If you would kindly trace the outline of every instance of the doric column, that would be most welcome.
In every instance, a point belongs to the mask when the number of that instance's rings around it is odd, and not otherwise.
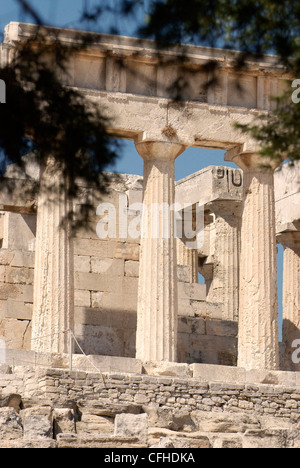
[[[283,365],[285,370],[300,371],[300,365],[293,361],[292,356],[295,350],[293,346],[293,342],[300,339],[300,231],[286,231],[279,234],[277,238],[284,248],[283,288],[283,326],[282,333],[285,352],[284,361]]]
[[[68,351],[69,342],[68,329],[73,328],[74,304],[74,271],[73,266],[74,258],[71,233],[71,228],[68,215],[73,207],[67,193],[67,184],[62,170],[58,168],[54,158],[49,157],[41,175],[40,186],[40,192],[38,202],[37,229],[34,286],[34,301],[32,327],[32,349],[38,352],[63,353]]]
[[[214,258],[214,266],[213,279],[209,289],[207,300],[213,302],[222,304],[222,317],[224,320],[237,321],[239,312],[239,272],[240,250],[241,205],[241,203],[233,200],[217,200],[206,205],[215,215],[215,235]]]
[[[248,369],[264,369],[277,370],[279,365],[278,301],[277,286],[277,278],[275,216],[274,181],[274,174],[275,164],[271,167],[272,162],[268,159],[269,167],[267,167],[261,156],[253,153],[244,153],[230,158],[244,170],[243,208],[241,234],[240,283],[239,328],[238,366]]]
[[[177,323],[178,309],[176,241],[174,235],[174,217],[170,209],[175,199],[175,160],[185,149],[183,145],[159,142],[142,142],[136,144],[137,151],[144,160],[144,191],[140,257],[139,291],[138,296],[137,327],[136,357],[144,361],[166,361],[175,362],[177,358]]]

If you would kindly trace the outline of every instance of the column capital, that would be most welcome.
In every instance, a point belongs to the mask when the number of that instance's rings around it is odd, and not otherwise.
[[[243,152],[241,147],[236,147],[226,152],[225,159],[226,160],[234,163],[244,171],[254,171],[261,172],[274,171],[280,165],[282,161],[278,161],[277,159],[273,159],[269,157],[253,152]]]
[[[136,149],[140,156],[145,160],[159,160],[163,161],[174,160],[178,157],[185,151],[186,147],[183,145],[178,143],[174,143],[158,141],[139,141],[135,143]]]
[[[294,249],[300,250],[300,231],[292,230],[285,230],[287,231],[278,232],[277,235],[277,241],[285,247],[288,247]]]

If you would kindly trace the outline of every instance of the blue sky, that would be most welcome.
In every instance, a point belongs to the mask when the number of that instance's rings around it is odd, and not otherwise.
[[[61,27],[88,29],[90,25],[86,22],[83,26],[80,20],[83,4],[87,3],[89,7],[100,3],[96,0],[31,0],[31,4],[35,7],[44,22],[51,25]],[[209,150],[190,148],[176,160],[176,180],[183,178],[210,165],[221,165],[233,167],[238,167],[233,164],[224,162],[224,152]],[[124,141],[123,149],[114,170],[121,173],[127,173],[143,175],[143,161],[137,153],[134,146],[133,142],[128,141]],[[5,25],[12,21],[32,22],[30,17],[22,12],[18,6],[16,0],[0,0],[0,32],[3,33]],[[135,19],[113,18],[106,15],[99,24],[97,31],[109,33],[112,24],[117,27],[122,35],[135,35],[136,23]],[[278,278],[279,286],[279,302],[281,305],[282,295],[282,254],[283,248],[279,246],[278,264],[279,268]],[[138,0],[136,13],[138,20],[143,20],[145,13],[144,6],[138,7]],[[110,0],[110,4],[114,4],[116,0]],[[144,0],[141,3],[147,4],[148,0]],[[280,304],[280,313],[282,308]]]

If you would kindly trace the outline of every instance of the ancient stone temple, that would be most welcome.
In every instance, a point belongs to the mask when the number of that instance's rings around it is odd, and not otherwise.
[[[39,168],[34,154],[24,156],[24,171],[11,164],[1,182],[0,198],[0,349],[3,363],[0,369],[0,433],[7,446],[100,447],[222,447],[299,446],[298,430],[300,391],[299,363],[300,253],[299,165],[277,168],[269,161],[263,166],[255,143],[234,128],[234,122],[249,123],[261,111],[272,111],[272,97],[284,90],[286,77],[273,56],[251,60],[239,80],[246,93],[237,93],[233,64],[236,52],[189,46],[186,50],[184,101],[179,105],[172,100],[171,85],[181,74],[177,48],[166,49],[163,62],[158,58],[155,43],[129,38],[99,35],[86,51],[74,55],[70,62],[68,75],[60,77],[66,85],[78,89],[91,101],[105,107],[110,118],[110,134],[134,141],[136,151],[144,161],[144,176],[124,175],[111,178],[108,195],[103,198],[93,187],[82,186],[82,196],[75,200],[69,199],[60,182],[61,174],[50,156],[45,168]],[[237,168],[211,166],[175,183],[175,160],[190,147],[226,150],[226,161],[236,162]],[[12,59],[17,43],[32,37],[34,26],[12,22],[7,26],[0,50],[2,64]],[[70,209],[86,204],[86,196],[93,200],[95,215],[74,233],[63,220]],[[284,247],[282,343],[279,336],[277,273],[277,243]],[[220,66],[218,84],[204,92],[201,86],[210,79],[202,66],[209,60],[217,60]],[[62,42],[75,42],[78,32],[55,30]],[[198,282],[201,274],[205,284]]]

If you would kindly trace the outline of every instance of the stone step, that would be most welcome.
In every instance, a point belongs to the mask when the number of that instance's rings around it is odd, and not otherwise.
[[[57,437],[57,444],[58,448],[138,448],[147,448],[147,445],[143,445],[140,443],[138,438],[127,438],[111,436],[104,435],[74,434],[59,434]]]

